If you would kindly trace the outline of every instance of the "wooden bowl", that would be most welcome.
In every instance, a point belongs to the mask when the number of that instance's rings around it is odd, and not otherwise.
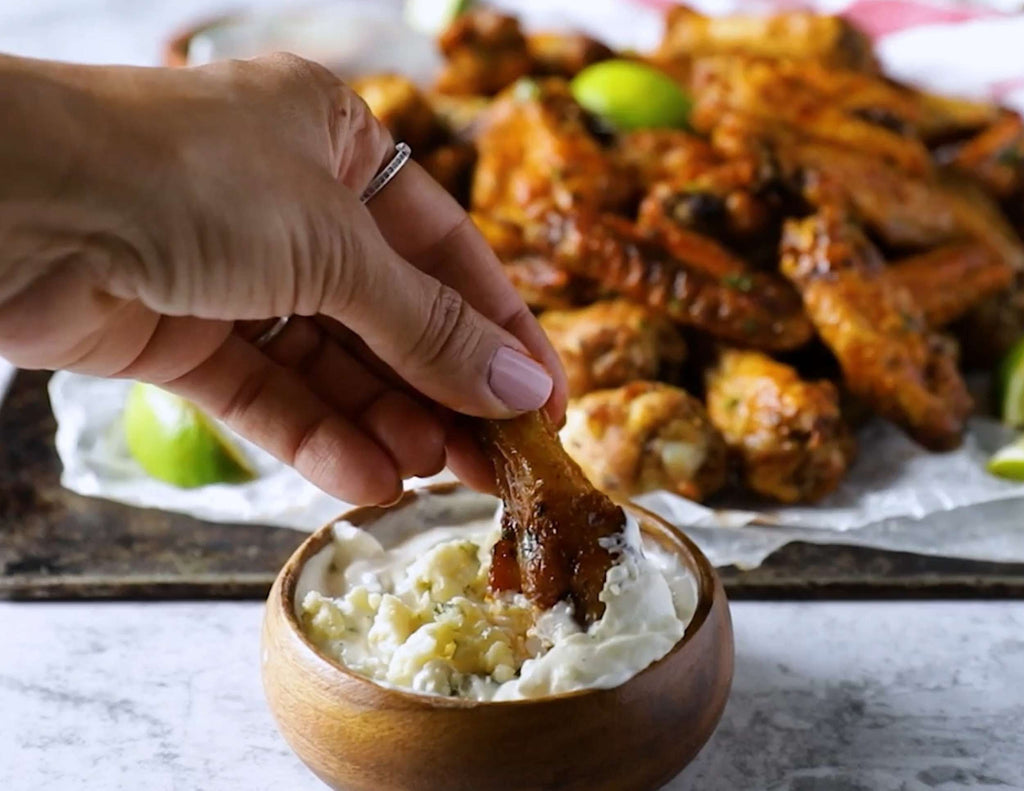
[[[645,791],[663,786],[692,760],[718,724],[731,686],[734,654],[731,623],[725,593],[710,563],[686,537],[660,518],[635,506],[628,506],[646,534],[677,555],[697,580],[700,599],[684,637],[667,655],[618,687],[521,701],[481,702],[428,696],[382,687],[318,653],[302,633],[296,614],[296,585],[305,563],[332,542],[331,525],[323,527],[302,544],[278,575],[268,599],[262,637],[263,682],[270,708],[286,740],[311,770],[332,788],[347,791],[504,791],[551,789],[563,791]],[[393,506],[356,509],[342,518],[372,532],[376,521],[388,511],[431,504],[424,528],[439,526],[453,516],[444,503],[469,496],[463,487],[448,484],[408,493]],[[492,513],[497,501],[479,496],[481,505]]]

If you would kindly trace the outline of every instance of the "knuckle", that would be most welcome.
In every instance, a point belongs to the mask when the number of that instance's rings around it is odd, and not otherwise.
[[[315,235],[314,243],[318,248],[315,260],[321,262],[322,269],[316,291],[321,301],[317,312],[330,311],[345,314],[360,304],[362,296],[369,285],[367,281],[372,275],[372,268],[368,266],[369,252],[367,240],[350,225],[331,224],[331,228]]]
[[[411,348],[408,357],[410,363],[420,368],[454,368],[459,362],[470,359],[480,340],[480,334],[467,303],[459,292],[449,286],[439,283],[430,304],[422,332]]]
[[[271,383],[274,368],[268,364],[260,366],[243,378],[228,401],[220,408],[214,411],[215,416],[233,427],[243,423],[248,415],[252,412]]]
[[[325,475],[331,464],[332,455],[328,452],[329,446],[324,440],[328,433],[331,416],[327,414],[318,417],[302,430],[287,454],[285,462],[294,467],[307,478],[318,479]]]
[[[315,66],[312,62],[291,52],[283,51],[278,51],[257,59],[257,62],[277,71],[283,78],[298,80],[304,82],[317,75],[314,70]]]
[[[335,153],[335,173],[343,184],[358,192],[362,190],[370,180],[381,162],[394,145],[390,132],[373,114],[366,102],[350,87],[340,83],[331,115],[330,134]]]

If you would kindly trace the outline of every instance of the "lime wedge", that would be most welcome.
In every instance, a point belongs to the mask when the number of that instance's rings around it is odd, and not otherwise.
[[[406,24],[415,30],[428,35],[436,35],[448,27],[456,17],[465,12],[473,4],[473,0],[407,0],[404,9],[404,16]]]
[[[669,76],[655,68],[640,62],[622,59],[612,59],[593,64],[577,74],[571,82],[571,90],[576,102],[617,130],[687,127],[692,101]]]
[[[1011,480],[1024,482],[1024,436],[1003,448],[993,455],[987,465],[988,471],[994,475]]]
[[[240,452],[212,421],[192,403],[152,385],[136,383],[128,394],[123,414],[124,435],[130,453],[150,476],[182,488],[192,488],[217,483],[240,483],[253,479],[254,473]]]
[[[1024,428],[1024,338],[1020,338],[1002,360],[996,374],[995,385],[996,404],[1003,422],[1017,428]]]

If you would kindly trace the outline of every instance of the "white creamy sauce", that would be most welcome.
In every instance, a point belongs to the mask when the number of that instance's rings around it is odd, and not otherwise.
[[[697,582],[677,558],[641,536],[637,523],[629,517],[624,536],[609,546],[619,556],[607,575],[601,596],[606,612],[584,632],[573,619],[570,604],[563,602],[539,614],[521,594],[490,595],[486,587],[491,548],[499,533],[496,517],[473,518],[456,527],[436,527],[412,534],[417,508],[408,508],[391,515],[392,524],[376,524],[373,535],[342,521],[334,525],[334,542],[308,561],[296,585],[297,614],[307,635],[320,651],[380,684],[430,694],[462,697],[475,700],[510,700],[540,697],[584,689],[616,687],[667,653],[683,635],[697,605]]]

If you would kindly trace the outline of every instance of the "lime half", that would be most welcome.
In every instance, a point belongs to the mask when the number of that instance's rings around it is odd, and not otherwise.
[[[1024,436],[998,451],[989,461],[987,467],[988,471],[994,475],[1011,480],[1024,482]]]
[[[124,434],[130,453],[150,476],[182,488],[192,488],[218,483],[241,483],[252,479],[255,474],[240,452],[212,421],[194,404],[152,385],[136,383],[129,393],[123,413]]]
[[[407,0],[404,9],[404,17],[407,25],[417,31],[430,35],[435,35],[446,29],[454,20],[458,16],[468,10],[474,0]]]
[[[1017,428],[1024,428],[1024,338],[1020,338],[1003,359],[996,374],[995,391],[999,413],[1003,422]]]
[[[571,82],[571,91],[577,102],[587,110],[605,121],[614,128],[625,131],[644,128],[679,128],[687,126],[692,103],[690,99],[670,77],[658,69],[640,62],[622,59],[611,59],[588,66],[576,75]]]

